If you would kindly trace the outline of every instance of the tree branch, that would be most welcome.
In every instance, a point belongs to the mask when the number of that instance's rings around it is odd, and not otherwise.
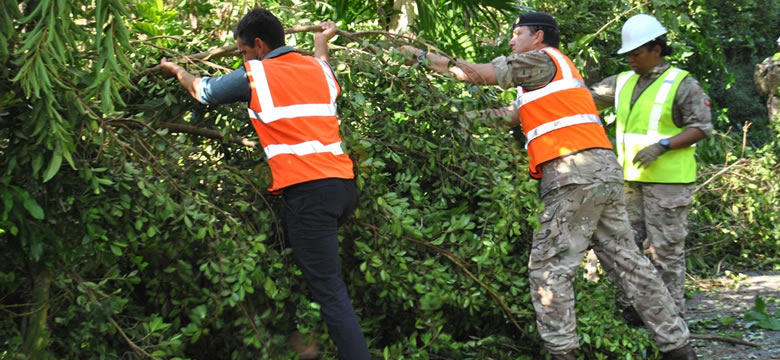
[[[236,45],[229,45],[194,54],[183,56],[181,60],[187,62],[202,61],[208,59],[213,59],[230,56],[234,56],[238,55],[238,51]],[[425,42],[406,35],[397,34],[383,31],[376,31],[350,32],[341,29],[337,29],[337,34],[355,41],[360,41],[362,35],[381,35],[393,38],[398,38],[421,43],[431,48],[441,52],[439,49]],[[286,34],[305,32],[315,32],[320,29],[319,25],[311,25],[309,26],[300,26],[288,28],[283,31]],[[159,64],[144,70],[134,77],[134,82],[142,77],[150,74],[159,72],[161,68]]]
[[[703,340],[718,341],[723,342],[740,345],[744,345],[759,348],[762,346],[756,343],[751,342],[740,339],[728,337],[716,336],[712,335],[690,334],[690,338]]]
[[[199,60],[214,59],[238,54],[236,45],[229,45],[194,54],[185,56],[183,60],[190,62]],[[313,25],[311,26],[303,26],[288,28],[284,30],[285,34],[304,32],[315,32],[321,28],[317,25]],[[148,68],[140,72],[135,78],[137,79],[149,74],[159,72],[161,68],[159,64],[149,68]],[[342,30],[336,31],[339,35],[350,36],[353,34]]]
[[[221,131],[217,130],[203,128],[192,125],[186,124],[166,122],[162,122],[150,124],[144,123],[131,119],[102,119],[103,124],[113,126],[123,126],[131,128],[139,128],[150,127],[154,129],[167,129],[179,133],[185,133],[217,140],[224,140],[225,136]],[[257,146],[256,142],[243,137],[232,137],[227,139],[228,142],[253,148]]]
[[[529,338],[532,338],[519,323],[513,314],[531,315],[531,313],[524,311],[514,311],[506,304],[500,294],[499,294],[487,284],[481,280],[467,268],[465,261],[449,251],[434,245],[427,241],[402,235],[399,237],[426,247],[433,250],[443,256],[456,266],[475,282],[492,296],[498,303],[500,307],[515,327],[524,335]],[[376,225],[360,221],[356,221],[362,225],[372,229],[379,234],[380,230]]]
[[[200,136],[220,140],[224,139],[224,135],[221,131],[202,128],[195,126],[186,124],[163,122],[157,124],[157,127],[169,129],[174,132],[186,133]],[[227,140],[229,142],[250,147],[256,147],[257,143],[256,142],[243,137],[232,137]]]
[[[159,358],[151,354],[141,347],[136,344],[133,340],[128,337],[122,327],[114,320],[113,316],[108,316],[108,320],[115,328],[128,345],[134,351],[138,354],[156,360],[160,360]],[[92,302],[92,303],[96,305],[101,305],[97,298],[92,289],[88,287],[83,285],[84,281],[80,274],[71,271],[71,276],[75,281],[78,286],[82,286],[85,292]]]
[[[730,165],[722,169],[716,173],[703,183],[697,187],[694,191],[694,193],[698,192],[717,177],[727,172],[734,167],[741,163],[745,161],[744,154],[746,149],[746,145],[747,137],[748,130],[752,123],[747,122],[743,128],[743,132],[742,147],[740,157],[737,161]],[[728,161],[728,157],[726,157],[726,161]]]
[[[698,192],[707,185],[718,177],[726,173],[733,168],[745,162],[745,158],[741,158],[732,164],[728,166],[723,168],[713,175],[699,186],[697,186],[693,192],[696,193]]]

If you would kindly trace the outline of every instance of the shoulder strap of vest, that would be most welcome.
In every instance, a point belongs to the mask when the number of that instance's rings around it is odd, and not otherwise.
[[[274,108],[274,106],[269,87],[265,72],[264,63],[260,60],[250,60],[245,63],[245,66],[251,74],[254,85],[254,90],[257,95],[259,104],[261,109],[269,109]]]
[[[551,47],[546,47],[540,50],[549,56],[553,61],[556,66],[556,71],[560,71],[558,64],[560,58],[555,56],[557,55],[554,52],[555,49]],[[517,96],[516,100],[518,104],[523,94],[542,88],[547,85],[545,85],[535,89],[530,90],[526,90],[521,86],[516,86],[517,92]]]
[[[688,75],[687,71],[674,67],[670,67],[655,81],[663,81],[658,90],[654,99],[654,104],[650,116],[648,124],[648,134],[657,134],[660,119],[662,115],[662,108],[669,98],[670,92],[675,82],[679,78],[681,82],[681,79]]]
[[[556,71],[562,71],[563,77],[566,78],[566,72],[559,69],[560,66],[557,64],[561,63],[562,59],[561,55],[562,55],[559,51],[556,53],[557,49],[550,47],[546,47],[539,50],[543,52],[553,60],[553,63],[556,67]],[[517,94],[518,92],[517,99],[519,100],[521,96],[525,93],[533,91],[542,88],[547,85],[545,85],[535,89],[530,90],[526,90],[521,86],[517,86]],[[568,74],[571,75],[571,71],[568,71]]]
[[[334,73],[332,69],[328,63],[322,60],[315,58],[321,67],[325,76],[327,80],[328,85],[330,94],[330,100],[331,104],[335,104],[337,95],[339,94],[339,86],[336,78]]]
[[[561,72],[563,79],[573,78],[573,71],[565,57],[558,49],[551,47],[546,47],[542,49],[548,56],[554,59],[557,64],[558,68]]]
[[[688,72],[675,67],[671,67],[662,74],[654,81],[662,81],[661,86],[654,100],[655,103],[663,103],[666,99],[675,81],[678,77],[682,78],[688,75]]]
[[[574,76],[573,70],[563,54],[558,50],[552,47],[548,47],[541,50],[554,59],[557,69],[562,75],[562,79],[552,81],[546,85],[540,88],[528,91],[524,91],[521,87],[518,87],[518,93],[515,105],[519,108],[533,101],[558,91],[576,88],[586,88],[585,84],[579,78]]]
[[[619,97],[620,93],[625,85],[632,76],[637,74],[633,71],[628,71],[621,73],[617,76],[616,81],[615,93],[614,100],[614,108],[617,112],[619,101]]]

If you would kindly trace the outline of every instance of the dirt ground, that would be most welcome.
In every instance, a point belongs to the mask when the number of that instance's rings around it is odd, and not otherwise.
[[[764,273],[732,274],[719,278],[711,279],[688,278],[688,284],[700,289],[687,299],[686,307],[687,311],[686,319],[692,334],[710,336],[717,336],[738,338],[761,346],[757,348],[751,346],[730,344],[725,342],[699,339],[691,340],[700,359],[705,360],[780,359],[780,331],[765,330],[755,326],[748,329],[744,314],[754,308],[756,296],[760,296],[766,303],[766,312],[772,315],[780,306],[780,272],[766,272]]]

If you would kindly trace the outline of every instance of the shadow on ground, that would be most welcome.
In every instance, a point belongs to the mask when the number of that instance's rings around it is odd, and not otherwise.
[[[725,277],[712,279],[699,279],[689,278],[688,283],[691,288],[701,288],[688,298],[686,304],[687,314],[686,319],[693,334],[736,338],[760,345],[760,348],[743,345],[738,345],[717,341],[693,339],[692,342],[700,359],[727,360],[738,360],[749,359],[753,360],[780,359],[780,331],[767,330],[755,326],[749,327],[744,315],[754,308],[756,297],[760,296],[766,303],[766,312],[773,316],[780,303],[780,272],[729,275]]]

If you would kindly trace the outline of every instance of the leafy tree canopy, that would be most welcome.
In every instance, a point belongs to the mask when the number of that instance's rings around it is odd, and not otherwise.
[[[778,143],[747,77],[751,65],[772,51],[780,25],[777,2],[767,0],[725,1],[713,0],[595,1],[360,1],[302,2],[296,1],[30,0],[0,0],[0,287],[0,359],[99,358],[161,358],[273,359],[293,357],[284,337],[294,329],[319,335],[327,359],[335,357],[316,305],[307,299],[305,286],[285,241],[278,200],[266,192],[270,175],[242,106],[204,106],[192,100],[173,79],[160,77],[156,67],[161,57],[172,57],[200,76],[217,76],[241,65],[233,50],[232,26],[252,7],[263,6],[274,12],[288,29],[287,42],[304,52],[312,52],[312,38],[305,28],[328,18],[339,22],[343,34],[331,44],[331,60],[343,89],[339,102],[344,140],[355,163],[362,204],[341,233],[344,275],[374,356],[387,359],[488,358],[535,358],[542,353],[530,301],[525,266],[539,205],[535,182],[526,175],[527,162],[519,129],[507,133],[488,119],[469,120],[465,112],[508,104],[514,94],[491,87],[469,86],[406,64],[396,47],[407,42],[480,63],[508,53],[509,23],[518,12],[534,9],[556,14],[563,33],[562,45],[591,83],[627,68],[624,59],[616,54],[622,21],[639,12],[653,13],[668,27],[675,52],[671,59],[700,79],[713,97],[718,135],[699,146],[702,173],[692,223],[690,270],[706,271],[722,258],[734,265],[767,266],[778,260]],[[576,281],[582,351],[589,359],[657,355],[646,333],[626,328],[616,317],[614,288],[607,283]]]

